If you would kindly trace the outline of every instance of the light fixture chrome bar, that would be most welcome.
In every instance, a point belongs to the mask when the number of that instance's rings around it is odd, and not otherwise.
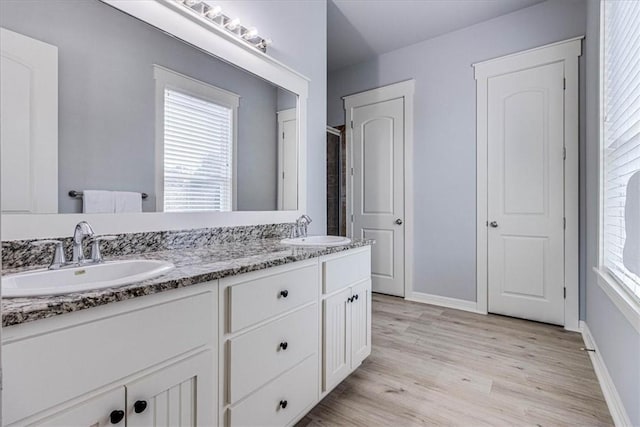
[[[177,3],[198,14],[208,21],[215,24],[229,33],[233,34],[239,39],[256,48],[266,53],[268,46],[272,43],[271,39],[260,36],[256,27],[246,27],[241,24],[239,18],[233,18],[223,13],[220,6],[212,6],[206,3],[202,0],[175,0]]]

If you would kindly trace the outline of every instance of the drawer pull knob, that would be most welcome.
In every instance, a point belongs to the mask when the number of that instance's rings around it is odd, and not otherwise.
[[[289,295],[288,290],[284,290],[280,292],[280,296],[287,299],[288,293]]]
[[[280,343],[280,347],[282,350],[286,350],[288,347],[288,343],[285,341]]]
[[[279,406],[283,409],[285,409],[286,408],[288,403],[287,400],[282,400],[279,402]]]
[[[146,410],[148,403],[147,405],[147,401],[143,400],[139,400],[134,403],[134,412],[138,414],[143,412]]]
[[[115,410],[110,413],[110,417],[109,417],[111,424],[117,424],[121,422],[124,418],[125,414],[125,412],[121,410]]]
[[[348,299],[347,297],[347,302],[350,303],[352,303],[354,299],[353,297],[349,297]]]
[[[356,301],[358,298],[358,294],[357,294],[353,297]]]

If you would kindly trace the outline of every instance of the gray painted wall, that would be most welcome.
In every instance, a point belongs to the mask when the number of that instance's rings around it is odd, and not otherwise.
[[[273,45],[269,47],[269,55],[310,78],[307,121],[308,127],[307,156],[308,160],[307,173],[307,211],[313,220],[309,232],[313,234],[324,234],[326,230],[326,113],[327,87],[326,64],[326,0],[301,1],[279,0],[264,1],[258,0],[239,1],[225,0],[216,2],[230,15],[241,17],[243,22],[257,27],[262,34],[273,39]]]
[[[472,63],[585,34],[586,9],[583,0],[564,0],[546,2],[451,33],[382,55],[370,61],[345,68],[328,74],[328,124],[335,125],[344,124],[344,113],[341,96],[412,78],[416,78],[414,144],[415,262],[414,291],[472,301],[476,299],[476,271],[475,229],[476,197],[475,120],[476,102]]]
[[[81,202],[66,196],[70,189],[103,189],[143,191],[152,195],[143,204],[145,210],[154,210],[155,88],[152,64],[158,64],[240,95],[237,159],[238,210],[274,210],[277,206],[277,132],[276,109],[278,88],[256,77],[189,46],[117,10],[97,1],[76,1],[72,0],[42,1],[6,0],[1,5],[0,24],[4,27],[57,46],[59,51],[59,210],[64,213],[81,212]]]
[[[592,268],[598,265],[598,199],[599,109],[599,36],[600,4],[599,0],[587,0],[587,27],[585,44],[586,56],[586,79],[587,83],[586,104],[586,131],[585,168],[586,190],[585,194],[586,236],[585,240],[586,252],[586,322],[596,342],[600,352],[633,425],[640,426],[640,334],[621,313],[599,286]]]

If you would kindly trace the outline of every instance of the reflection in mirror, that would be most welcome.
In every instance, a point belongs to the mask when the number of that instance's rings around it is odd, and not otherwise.
[[[247,211],[296,210],[298,205],[298,148],[297,95],[235,67],[97,0],[3,0],[0,4],[2,63],[1,78],[2,213],[62,213],[143,212]]]

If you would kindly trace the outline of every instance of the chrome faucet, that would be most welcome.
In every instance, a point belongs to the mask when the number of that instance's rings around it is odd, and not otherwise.
[[[308,226],[312,221],[311,217],[305,214],[303,214],[297,219],[294,227],[292,228],[290,238],[307,237]]]
[[[100,249],[100,242],[110,240],[116,239],[116,236],[105,235],[94,237],[94,232],[91,226],[86,221],[82,221],[75,226],[72,242],[72,261],[67,261],[65,256],[64,243],[62,240],[41,240],[31,242],[31,245],[38,247],[49,245],[54,245],[55,247],[53,258],[49,266],[50,271],[68,267],[75,267],[87,264],[95,264],[102,263],[103,260]],[[91,259],[85,259],[84,246],[84,242],[87,238],[90,240],[91,252]]]
[[[77,224],[75,228],[73,237],[72,256],[72,263],[76,264],[80,264],[84,263],[85,259],[83,243],[86,237],[93,237],[94,233],[92,228],[87,221],[82,221]]]

